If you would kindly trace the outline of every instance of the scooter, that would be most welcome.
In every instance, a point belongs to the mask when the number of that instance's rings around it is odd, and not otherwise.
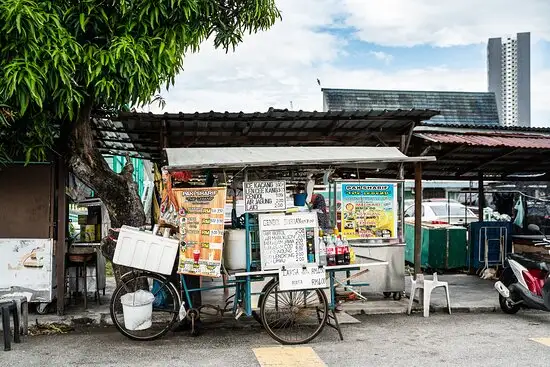
[[[540,310],[550,312],[550,264],[533,256],[534,257],[511,253],[507,256],[507,264],[495,286],[499,294],[499,301],[502,311],[508,314],[515,314],[522,308],[527,308]],[[544,237],[542,241],[534,245],[549,248],[550,248],[550,240]],[[537,225],[532,224],[527,227],[532,231],[542,233]]]

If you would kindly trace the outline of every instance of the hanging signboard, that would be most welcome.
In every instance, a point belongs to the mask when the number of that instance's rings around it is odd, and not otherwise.
[[[292,290],[299,290],[321,288],[327,288],[326,275],[326,271],[324,267],[314,266],[307,266],[305,267],[287,267],[279,270],[278,278],[279,280],[279,287],[281,291]]]
[[[315,255],[318,251],[316,247],[318,236],[318,225],[316,213],[296,213],[292,215],[276,214],[260,214],[258,219],[259,223],[260,247],[262,270],[270,270],[279,269],[285,266],[301,266],[308,263],[308,250],[311,259],[318,261]]]
[[[398,208],[397,203],[397,184],[393,183],[341,183],[341,233],[349,239],[356,239],[363,238],[378,239],[385,238],[392,239],[397,238],[397,212]]]
[[[247,182],[243,182],[243,192],[245,208],[245,212],[261,212],[282,211],[286,210],[286,181],[249,181]]]
[[[224,210],[226,198],[226,188],[192,188],[172,189],[173,195],[177,205],[177,211],[180,234],[180,255],[178,273],[183,274],[196,275],[212,277],[220,277],[220,272],[223,247],[224,221]]]

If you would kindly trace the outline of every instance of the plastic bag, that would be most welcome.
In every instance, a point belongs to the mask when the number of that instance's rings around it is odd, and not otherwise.
[[[151,304],[155,300],[155,296],[151,292],[143,290],[139,290],[132,293],[128,293],[122,296],[121,297],[121,304],[128,306],[141,306]]]
[[[154,296],[153,306],[159,308],[166,307],[167,305],[167,295],[165,289],[162,287],[160,282],[156,280],[153,280],[153,283],[152,292]]]

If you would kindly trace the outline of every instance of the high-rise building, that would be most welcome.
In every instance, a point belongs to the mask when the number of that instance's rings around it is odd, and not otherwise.
[[[508,126],[524,126],[529,127],[531,123],[530,50],[530,32],[524,32],[511,37],[501,38],[490,38],[487,47],[488,81],[488,90],[495,94],[501,124]]]

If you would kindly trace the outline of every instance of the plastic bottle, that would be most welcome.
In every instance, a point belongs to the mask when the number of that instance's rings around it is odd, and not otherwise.
[[[336,236],[336,244],[335,242],[336,250],[336,264],[339,265],[344,265],[344,259],[345,247],[339,235],[337,238]]]
[[[334,243],[331,237],[329,237],[327,243],[326,248],[327,264],[328,266],[332,266],[336,265],[336,248]]]
[[[321,266],[326,266],[327,264],[327,249],[326,244],[323,238],[324,237],[319,237],[319,263],[317,263]]]
[[[344,254],[344,265],[349,265],[351,262],[351,255],[350,253],[351,251],[348,240],[344,237],[343,236]]]
[[[315,261],[315,249],[314,245],[312,241],[308,241],[307,246],[307,255],[308,263],[314,263]]]

